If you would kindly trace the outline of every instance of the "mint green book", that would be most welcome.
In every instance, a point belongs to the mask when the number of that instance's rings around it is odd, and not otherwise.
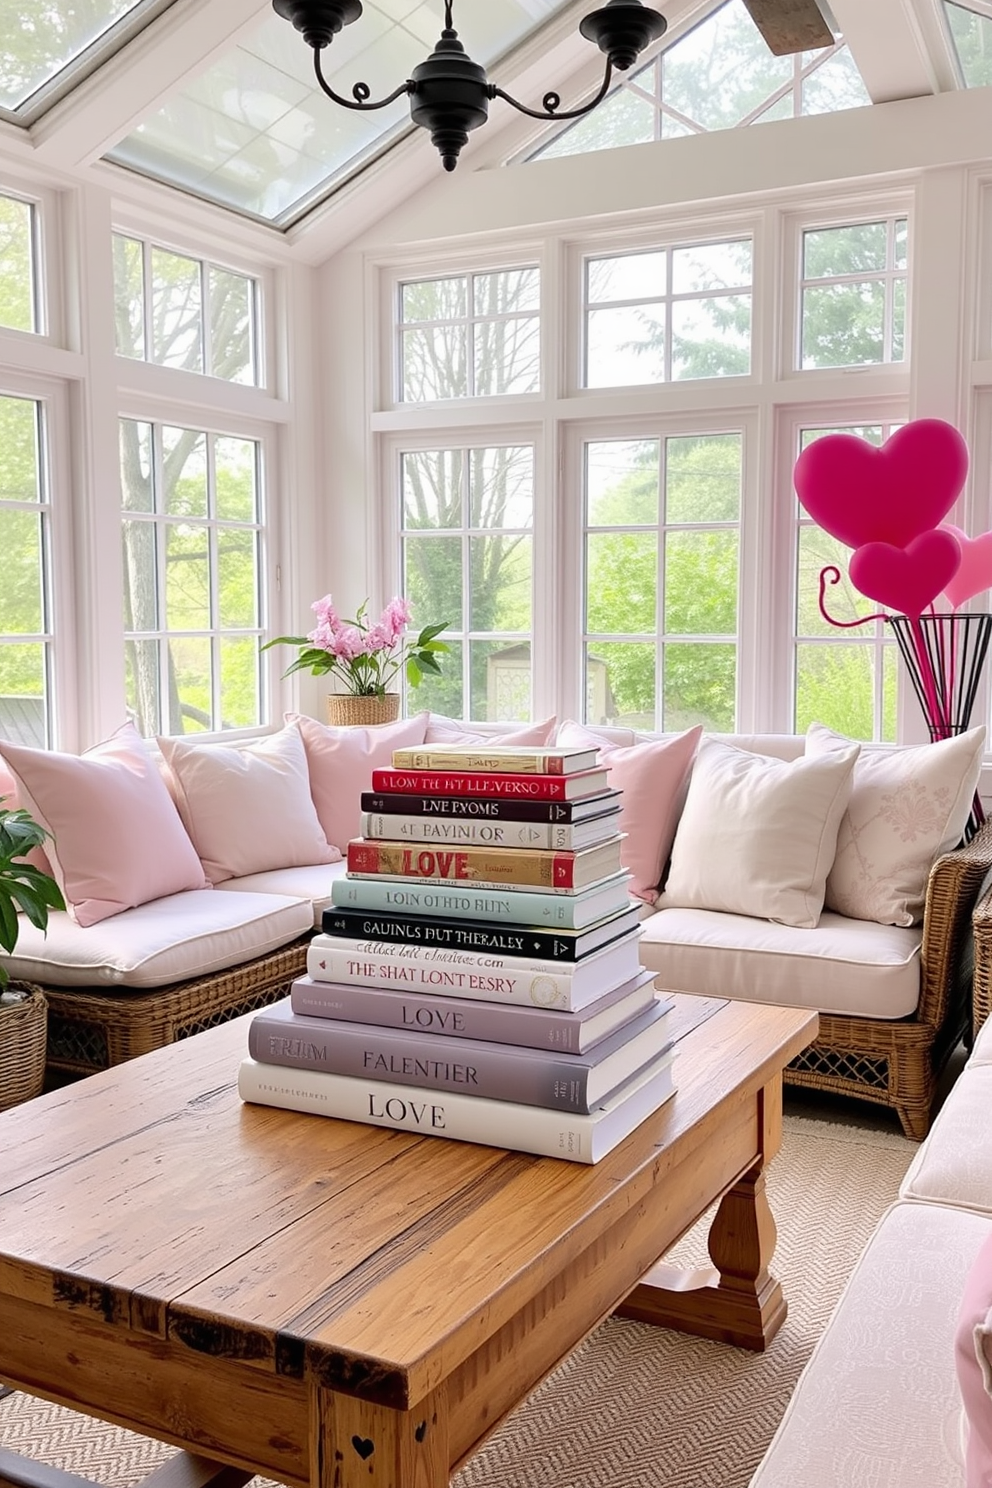
[[[443,885],[420,883],[404,878],[379,875],[374,878],[339,877],[332,882],[332,901],[335,907],[379,911],[398,911],[459,918],[505,921],[519,925],[550,926],[579,929],[639,902],[628,894],[629,873],[617,873],[575,894],[515,891],[511,889],[483,889],[467,885]]]

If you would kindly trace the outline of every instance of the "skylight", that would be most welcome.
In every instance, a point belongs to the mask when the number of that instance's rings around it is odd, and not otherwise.
[[[410,125],[408,100],[402,97],[386,109],[366,114],[344,110],[327,101],[315,82],[311,51],[284,20],[274,15],[108,152],[111,160],[272,225],[287,226]],[[342,31],[322,58],[325,75],[336,90],[349,97],[356,81],[368,83],[373,99],[392,91],[433,49],[443,28],[443,0],[371,0],[360,19]],[[566,7],[572,0],[489,0],[467,7],[460,33],[470,55],[487,68],[543,21]]]
[[[88,0],[88,4],[29,6],[10,0],[0,0],[0,116],[27,126],[63,94],[108,58],[157,13],[167,9],[172,0]]]
[[[596,113],[554,133],[525,157],[531,159],[561,156],[866,105],[871,101],[847,47],[841,42],[818,51],[778,57],[769,51],[741,0],[729,0],[690,31],[662,49],[652,61],[628,75]]]
[[[945,1],[944,10],[964,81],[967,88],[992,85],[992,6],[987,4],[971,8]]]

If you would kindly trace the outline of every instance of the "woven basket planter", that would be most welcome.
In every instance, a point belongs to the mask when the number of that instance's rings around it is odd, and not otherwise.
[[[399,717],[400,698],[398,693],[388,693],[382,696],[362,696],[332,693],[327,695],[327,713],[328,723],[335,726],[362,726],[379,725],[395,721]]]
[[[0,1111],[41,1094],[45,1072],[48,1003],[41,988],[30,983],[10,981],[10,988],[28,991],[28,997],[17,1003],[0,1003]]]

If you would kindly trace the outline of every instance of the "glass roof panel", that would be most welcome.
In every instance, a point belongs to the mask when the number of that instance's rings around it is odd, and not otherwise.
[[[29,123],[72,83],[101,62],[158,12],[165,9],[173,0],[89,0],[75,4],[25,5],[22,0],[0,0],[0,108],[19,123]]]
[[[106,158],[278,226],[287,225],[409,125],[409,102],[403,96],[387,108],[369,113],[346,110],[325,97],[315,79],[311,50],[290,23],[274,14],[112,149]],[[362,16],[339,33],[320,59],[326,80],[340,94],[350,98],[356,81],[368,83],[373,101],[392,92],[433,49],[444,23],[444,0],[367,0]],[[485,5],[455,7],[454,21],[470,57],[488,67],[572,0],[485,0]]]
[[[992,85],[992,18],[986,5],[979,11],[945,1],[944,9],[953,43],[956,50],[966,87],[978,87]]]

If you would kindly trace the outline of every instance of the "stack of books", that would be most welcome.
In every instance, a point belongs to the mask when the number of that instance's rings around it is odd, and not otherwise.
[[[239,1092],[245,1100],[589,1163],[599,1160],[674,1092],[672,1043],[666,1018],[672,999],[659,996],[639,960],[639,904],[629,896],[620,857],[619,792],[610,790],[596,750],[424,746],[394,751],[392,767],[374,770],[371,790],[362,794],[362,835],[348,846],[347,876],[333,883],[333,902],[308,950],[307,975],[295,979],[288,999],[255,1015],[249,1027],[249,1055],[239,1071]]]

